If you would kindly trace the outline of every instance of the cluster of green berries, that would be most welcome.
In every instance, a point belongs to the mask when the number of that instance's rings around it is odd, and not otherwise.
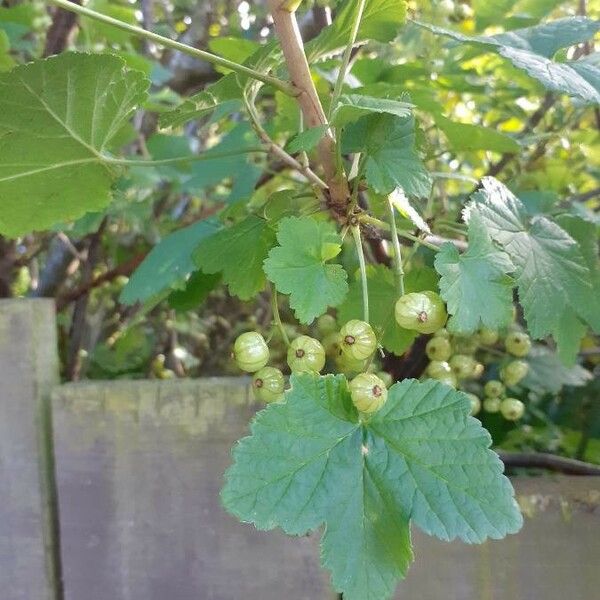
[[[292,373],[321,373],[329,359],[337,371],[346,374],[351,379],[349,387],[353,403],[361,413],[368,415],[380,409],[387,400],[387,391],[393,382],[389,373],[378,370],[375,356],[378,346],[377,336],[369,323],[356,319],[350,320],[338,331],[336,319],[327,313],[317,320],[317,329],[322,341],[308,335],[300,335],[294,338],[287,348],[287,364]],[[424,334],[433,334],[426,347],[426,353],[430,361],[425,374],[454,388],[462,387],[465,382],[477,380],[484,375],[485,365],[474,357],[478,350],[496,345],[501,339],[498,331],[482,328],[475,335],[467,337],[451,336],[444,326],[448,317],[444,302],[438,294],[428,291],[404,294],[397,300],[394,309],[395,319],[400,327]],[[505,396],[505,388],[517,385],[527,374],[528,364],[519,359],[527,355],[531,347],[530,337],[519,331],[511,331],[504,338],[505,349],[513,358],[503,365],[500,371],[501,381],[490,380],[483,387],[485,398],[483,406],[487,412],[500,412],[506,419],[517,420],[523,415],[524,406],[519,400]],[[248,332],[239,336],[234,345],[233,356],[240,369],[253,374],[253,388],[256,399],[266,403],[278,401],[284,396],[285,378],[281,370],[267,365],[270,358],[269,347],[259,332]],[[469,392],[473,415],[480,411],[482,404],[478,396]]]
[[[474,356],[480,349],[483,353],[502,341],[499,331],[483,327],[475,335],[467,337],[451,336],[447,330],[443,328],[435,332],[425,348],[430,362],[425,373],[430,377],[457,388],[467,384],[467,389],[474,386],[467,382],[481,379],[485,372],[485,365]],[[483,408],[486,412],[499,413],[508,420],[515,421],[523,416],[525,407],[520,400],[505,396],[506,389],[518,385],[528,373],[528,364],[520,359],[526,356],[531,348],[530,337],[519,331],[511,331],[503,338],[504,347],[509,357],[500,368],[500,380],[492,379],[486,382],[483,388],[483,404],[477,395],[471,392],[467,394],[471,400],[472,414],[477,414]]]

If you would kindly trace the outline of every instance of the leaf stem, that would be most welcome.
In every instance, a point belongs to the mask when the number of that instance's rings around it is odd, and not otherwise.
[[[337,79],[333,91],[329,112],[329,122],[331,119],[332,114],[335,109],[342,90],[352,53],[353,48],[357,38],[360,25],[366,4],[366,0],[359,0],[350,36],[343,55]]]
[[[404,277],[405,273],[403,268],[400,242],[399,241],[397,227],[395,219],[395,211],[394,206],[389,196],[388,197],[389,221],[391,229],[391,239],[394,250],[394,263],[397,289],[400,296],[405,295]]]
[[[278,328],[285,343],[288,348],[290,345],[290,341],[284,326],[281,320],[278,303],[278,297],[277,292],[274,285],[270,283],[271,307],[272,305],[273,318],[274,322]]]
[[[252,78],[274,87],[287,95],[294,97],[298,96],[298,91],[294,85],[272,76],[206,51],[195,48],[168,38],[95,11],[66,0],[49,0],[49,2],[64,9],[109,25],[145,39],[151,40],[162,46],[172,48],[195,58],[215,64],[246,75]]]
[[[197,155],[193,155],[155,160],[142,160],[122,158],[102,157],[106,162],[121,166],[131,166],[148,167],[161,166],[191,162],[218,159],[242,155],[250,153],[266,153],[269,151],[265,148],[257,147],[250,147],[239,150],[235,150],[219,152],[207,152]]]
[[[366,264],[359,225],[351,227],[353,237],[356,247],[360,268],[362,289],[363,309],[363,317],[365,322],[369,323],[369,307],[368,284],[366,266]]]
[[[412,241],[417,244],[421,245],[435,251],[439,251],[439,246],[403,230],[397,230],[397,234],[399,237],[403,237]],[[391,232],[391,226],[387,223],[369,215],[362,215],[358,217],[360,221],[378,228],[384,231]]]

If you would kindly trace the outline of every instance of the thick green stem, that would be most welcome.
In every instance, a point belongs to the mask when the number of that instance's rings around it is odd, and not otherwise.
[[[363,305],[363,317],[365,322],[369,323],[369,307],[368,284],[365,258],[359,226],[354,226],[351,228],[356,248],[359,262],[361,278]]]
[[[145,39],[151,40],[162,46],[171,48],[194,57],[248,76],[264,83],[272,86],[286,94],[293,97],[298,96],[298,90],[291,84],[282,80],[206,51],[201,50],[130,24],[76,4],[67,0],[48,0],[52,3],[64,9],[109,25]]]
[[[334,89],[331,101],[329,113],[329,120],[331,120],[332,113],[335,109],[342,90],[352,53],[353,48],[357,38],[360,25],[366,4],[366,0],[359,0],[354,22],[352,26],[351,34],[344,52],[340,68]]]
[[[277,291],[272,283],[270,287],[271,299],[271,303],[273,315],[273,320],[275,324],[278,328],[281,334],[283,340],[287,347],[291,346],[290,345],[290,341],[284,326],[281,320],[278,303]]]
[[[395,210],[391,200],[388,196],[389,219],[391,231],[391,240],[394,250],[394,263],[396,279],[397,289],[400,296],[403,296],[405,292],[404,281],[404,271],[402,262],[401,247],[399,241],[395,217]]]

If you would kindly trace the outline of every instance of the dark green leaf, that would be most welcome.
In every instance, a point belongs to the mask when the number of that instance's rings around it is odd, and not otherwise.
[[[328,125],[321,125],[306,130],[293,137],[286,146],[287,151],[293,154],[303,151],[308,152],[315,148],[325,134],[329,127]]]
[[[582,367],[578,365],[567,367],[562,363],[558,355],[547,348],[535,346],[526,359],[529,365],[529,372],[521,384],[525,387],[541,394],[548,393],[559,393],[563,386],[582,386],[592,379],[592,374]]]

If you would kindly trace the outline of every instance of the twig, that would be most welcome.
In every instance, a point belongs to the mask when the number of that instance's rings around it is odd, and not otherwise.
[[[286,7],[287,2],[283,0],[269,0],[268,4],[272,14],[276,34],[280,43],[289,73],[292,81],[298,91],[297,99],[303,114],[306,127],[311,128],[327,124],[327,119],[313,81],[304,48],[295,14],[292,9]],[[339,209],[345,209],[350,195],[346,178],[343,172],[338,172],[336,161],[336,144],[332,134],[329,130],[321,139],[318,146],[319,158],[323,168],[332,203]]]
[[[299,92],[289,83],[272,76],[203,50],[198,49],[146,30],[76,4],[68,0],[48,0],[51,2],[67,10],[109,25],[145,39],[153,41],[162,46],[168,47],[202,60],[227,68],[238,73],[244,74],[252,78],[274,87],[289,96],[296,96]]]
[[[394,206],[390,198],[388,198],[389,219],[391,228],[391,239],[394,249],[394,261],[396,276],[397,289],[400,296],[403,296],[405,292],[404,283],[404,271],[402,263],[402,259],[401,250],[396,223]]]
[[[573,459],[550,454],[533,452],[529,453],[507,452],[499,452],[499,456],[507,468],[523,468],[542,469],[572,475],[600,476],[600,466]]]
[[[369,323],[369,306],[368,283],[365,258],[359,226],[352,226],[351,229],[357,252],[359,262],[361,278],[362,295],[363,305],[363,318],[365,322]]]

